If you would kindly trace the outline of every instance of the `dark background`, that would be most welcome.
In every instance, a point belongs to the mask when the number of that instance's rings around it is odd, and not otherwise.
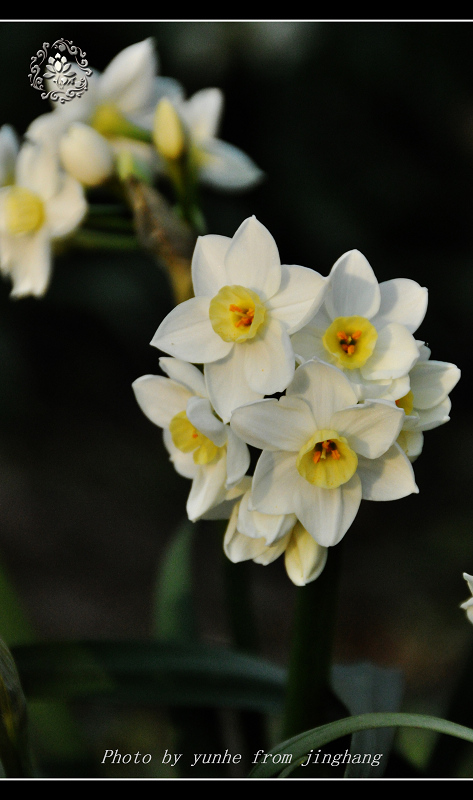
[[[219,137],[242,148],[266,172],[266,180],[251,192],[235,195],[206,191],[202,198],[209,232],[231,236],[245,218],[254,213],[275,237],[283,263],[301,264],[327,275],[338,256],[355,247],[368,258],[379,280],[409,276],[429,288],[429,308],[417,336],[429,344],[434,359],[453,362],[462,369],[463,379],[452,394],[452,420],[444,427],[426,433],[424,451],[414,466],[420,493],[391,504],[364,503],[343,544],[343,570],[336,649],[338,662],[365,660],[403,670],[406,682],[404,709],[442,714],[473,635],[459,604],[469,594],[461,572],[473,572],[473,541],[471,499],[472,423],[469,383],[473,298],[473,26],[466,22],[12,22],[0,23],[1,124],[9,123],[22,135],[31,121],[50,107],[28,82],[30,60],[42,44],[65,36],[85,50],[89,64],[101,71],[123,47],[153,35],[163,74],[181,80],[189,96],[201,88],[219,86],[227,98]],[[51,288],[43,299],[10,300],[8,282],[0,284],[0,558],[37,635],[48,640],[146,638],[150,632],[155,578],[166,546],[183,516],[189,484],[172,470],[158,430],[143,416],[134,399],[130,383],[144,373],[158,373],[158,353],[148,343],[173,302],[168,284],[151,257],[143,254],[76,251],[56,258]],[[263,654],[286,666],[295,591],[279,562],[267,567],[249,565]],[[208,641],[227,642],[228,634],[221,598],[222,567],[220,534],[206,526],[195,546],[195,589],[202,633]],[[128,728],[113,718],[88,732],[97,753],[110,746],[112,727]],[[420,764],[426,737],[404,735],[401,746]],[[155,730],[147,718],[138,725],[134,716],[128,727],[130,750],[137,730]],[[0,611],[0,632],[15,645],[15,634]]]

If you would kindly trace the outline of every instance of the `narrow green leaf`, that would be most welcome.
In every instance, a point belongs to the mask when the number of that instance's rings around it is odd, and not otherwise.
[[[285,670],[261,659],[217,647],[157,642],[101,642],[54,643],[18,646],[13,650],[26,696],[30,699],[72,700],[85,697],[107,699],[112,702],[138,702],[180,707],[194,706],[252,709],[276,714],[281,710],[285,681]]]
[[[194,537],[194,524],[186,520],[176,531],[167,549],[157,581],[155,607],[155,631],[157,638],[163,641],[191,641],[197,639],[197,626],[195,616],[195,606],[193,602],[192,581],[192,545]]]
[[[395,712],[400,709],[403,687],[402,673],[398,670],[384,668],[368,663],[345,665],[335,665],[332,670],[332,688],[345,705],[352,716],[365,713],[382,712]],[[392,728],[375,728],[354,732],[351,742],[351,753],[383,753],[383,758],[378,766],[374,766],[370,763],[348,763],[343,777],[381,777],[385,769],[395,733]]]
[[[417,714],[397,713],[371,713],[345,718],[305,732],[283,742],[272,749],[265,763],[260,762],[250,773],[250,778],[264,778],[287,777],[305,761],[308,753],[344,736],[350,735],[358,731],[368,730],[374,728],[397,727],[411,727],[427,729],[454,736],[467,741],[473,744],[473,730],[440,718]],[[276,756],[276,763],[273,762],[272,756]],[[286,756],[285,762],[282,756]]]

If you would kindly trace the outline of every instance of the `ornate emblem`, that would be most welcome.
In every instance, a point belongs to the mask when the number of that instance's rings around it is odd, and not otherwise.
[[[88,88],[87,76],[91,76],[92,72],[85,57],[86,53],[70,41],[62,38],[55,41],[51,47],[47,41],[31,60],[29,78],[32,87],[42,92],[41,98],[64,103],[82,95]],[[74,71],[73,57],[81,72]],[[45,87],[44,82],[45,78],[49,82]]]

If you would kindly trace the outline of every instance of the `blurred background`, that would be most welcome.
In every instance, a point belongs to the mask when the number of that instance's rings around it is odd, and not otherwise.
[[[238,196],[207,190],[201,195],[209,232],[232,236],[243,220],[253,213],[274,235],[283,263],[304,265],[326,275],[342,253],[355,247],[367,257],[379,280],[409,277],[430,289],[427,317],[416,335],[431,347],[433,359],[457,363],[464,376],[452,395],[452,418],[448,425],[426,433],[423,453],[414,466],[420,493],[388,505],[364,502],[343,543],[343,569],[336,638],[336,660],[340,663],[363,661],[401,670],[405,680],[403,710],[443,715],[472,645],[473,632],[458,604],[469,597],[462,571],[473,573],[473,523],[470,468],[473,427],[468,396],[473,284],[473,26],[469,22],[0,22],[1,124],[9,123],[22,135],[32,120],[50,107],[29,84],[30,61],[42,44],[64,36],[85,50],[90,67],[102,70],[121,49],[152,35],[160,58],[160,73],[180,80],[189,96],[200,89],[217,85],[226,97],[220,137],[244,150],[267,175],[262,185]],[[0,563],[36,636],[46,640],[93,639],[146,639],[151,631],[155,582],[166,548],[183,517],[189,486],[171,467],[160,434],[137,407],[130,383],[145,373],[158,373],[158,352],[148,344],[173,302],[167,278],[151,257],[142,252],[111,253],[74,250],[56,258],[50,290],[43,299],[10,300],[8,281],[0,283]],[[94,776],[117,776],[99,763],[105,748],[122,746],[128,752],[169,745],[155,709],[79,710]],[[262,655],[286,667],[295,591],[280,562],[267,567],[249,564]],[[230,642],[222,595],[221,529],[208,524],[194,541],[194,588],[202,635],[207,642]],[[423,763],[430,737],[403,733],[397,746],[414,767]],[[0,632],[11,646],[21,642],[23,633],[0,611]],[[126,776],[146,776],[132,765]],[[465,761],[463,773],[472,777],[473,767]]]

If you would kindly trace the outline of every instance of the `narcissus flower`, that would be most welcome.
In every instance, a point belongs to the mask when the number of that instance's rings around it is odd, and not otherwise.
[[[404,412],[389,401],[369,400],[360,404],[351,383],[340,369],[314,359],[299,367],[284,396],[279,399],[264,399],[236,409],[232,415],[231,426],[240,437],[250,444],[263,450],[256,466],[252,486],[251,508],[266,514],[281,515],[294,514],[318,544],[327,547],[338,543],[352,524],[362,499],[393,500],[417,491],[411,464],[396,441],[403,423]]]
[[[448,422],[451,405],[449,394],[460,379],[461,371],[452,363],[430,360],[430,349],[422,344],[419,348],[419,360],[409,374],[410,384],[410,390],[405,396],[397,400],[396,404],[403,409],[406,415],[401,432],[398,438],[398,442],[406,453],[411,461],[415,460],[422,451],[424,437],[423,432],[435,428]]]
[[[199,237],[192,260],[192,274],[195,297],[179,305],[163,320],[151,342],[155,347],[180,359],[205,365],[205,375],[209,396],[213,406],[224,422],[229,421],[233,409],[240,405],[284,390],[293,377],[296,362],[289,335],[301,328],[313,315],[323,300],[326,282],[319,274],[305,267],[281,265],[277,246],[271,234],[254,216],[243,222],[232,239],[224,236],[210,235]]]
[[[154,375],[146,375],[134,381],[133,388],[137,401],[145,415],[155,424],[164,429],[164,443],[178,473],[193,481],[187,504],[188,517],[193,521],[205,515],[209,510],[226,500],[229,488],[237,485],[248,469],[250,457],[246,444],[225,424],[215,415],[207,395],[203,374],[193,365],[171,358],[160,358],[160,366],[169,377]]]
[[[461,608],[465,610],[469,621],[473,623],[473,596],[460,605]],[[463,573],[463,578],[467,581],[469,589],[472,595],[473,595],[473,577],[467,573]]]
[[[113,174],[115,157],[123,151],[130,151],[150,169],[155,167],[156,158],[151,139],[153,116],[156,105],[163,96],[182,95],[182,90],[178,82],[168,78],[157,77],[158,61],[153,41],[149,38],[132,45],[119,52],[102,73],[94,69],[88,80],[88,90],[81,96],[63,104],[55,104],[54,110],[35,119],[28,129],[26,134],[29,139],[48,143],[56,148],[64,160],[64,167],[70,170],[74,177],[89,186],[97,185]],[[69,127],[75,123],[90,126],[94,132],[87,135],[83,128],[76,129],[68,136]]]
[[[427,305],[427,290],[410,279],[394,279],[379,284],[367,259],[356,249],[341,255],[329,274],[329,284],[324,303],[309,324],[292,338],[294,350],[304,361],[315,357],[341,368],[353,384],[359,400],[371,398],[398,399],[409,391],[408,374],[419,357],[419,351],[413,335],[425,316]]]
[[[13,283],[12,296],[43,295],[49,284],[52,259],[51,242],[69,234],[79,225],[87,209],[82,185],[61,170],[57,159],[49,147],[26,142],[19,152],[15,167],[15,183],[0,189],[0,269],[4,275],[10,277]]]
[[[191,166],[200,182],[215,188],[233,190],[246,189],[255,185],[261,180],[263,173],[245,153],[236,147],[217,138],[224,100],[223,94],[218,88],[210,88],[199,91],[187,100],[176,93],[173,97],[164,99],[157,105],[154,126],[154,140],[159,153],[163,156],[165,160],[176,157],[176,153],[180,155],[185,147],[189,152]]]
[[[235,563],[250,559],[256,563],[264,565],[271,563],[283,554],[287,573],[294,584],[303,586],[319,577],[325,565],[328,549],[318,544],[297,519],[294,514],[282,515],[268,515],[249,508],[251,493],[248,489],[234,506],[224,538],[224,550],[228,558]],[[245,479],[249,484],[250,478]]]

